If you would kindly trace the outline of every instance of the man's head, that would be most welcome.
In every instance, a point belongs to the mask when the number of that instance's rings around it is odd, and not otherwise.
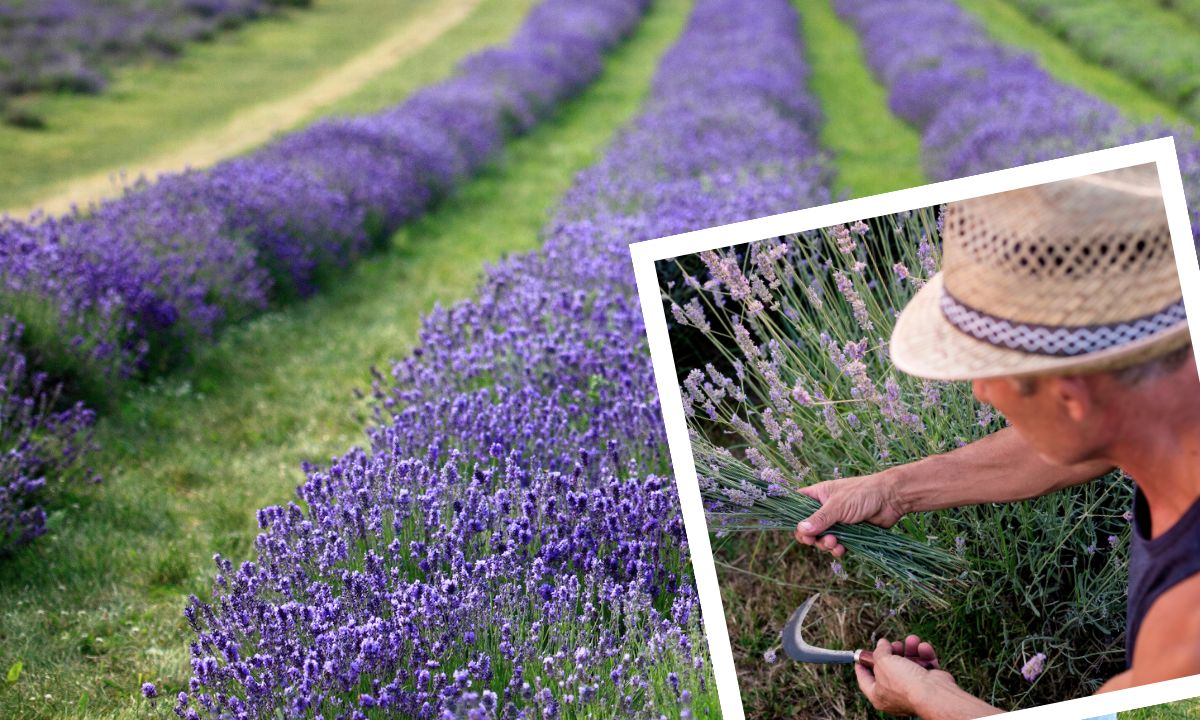
[[[1142,404],[1184,375],[1179,368],[1193,364],[1180,287],[1155,165],[1144,165],[947,204],[943,217],[943,267],[902,311],[891,339],[892,357],[899,370],[933,379],[972,380],[977,398],[998,408],[1047,459],[1067,464],[1099,456]]]
[[[1198,376],[1191,346],[1184,346],[1165,355],[1120,369],[1077,375],[1022,376],[975,380],[972,384],[976,399],[997,408],[1047,462],[1064,465],[1099,459],[1110,459],[1114,445],[1129,435],[1127,423],[1138,423],[1147,411],[1160,416],[1173,412],[1173,401],[1191,402]]]

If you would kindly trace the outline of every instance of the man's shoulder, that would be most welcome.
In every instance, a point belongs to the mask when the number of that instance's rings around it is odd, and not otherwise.
[[[1200,673],[1200,572],[1177,583],[1157,597],[1146,613],[1141,626],[1134,651],[1132,669],[1135,685],[1182,677]]]

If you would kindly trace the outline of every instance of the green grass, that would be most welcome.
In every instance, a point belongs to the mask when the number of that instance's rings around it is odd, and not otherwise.
[[[246,106],[286,97],[310,84],[316,74],[336,66],[379,42],[423,4],[415,0],[319,0],[312,8],[258,21],[209,43],[189,45],[176,61],[123,68],[115,72],[110,88],[99,97],[49,93],[34,99],[29,108],[46,118],[48,129],[36,131],[0,126],[0,151],[4,172],[0,173],[0,209],[31,206],[74,177],[112,170],[162,154],[187,139],[222,126]],[[535,0],[485,0],[472,15],[428,47],[400,63],[327,111],[370,111],[399,101],[409,91],[447,75],[457,60],[471,51],[505,40],[517,26]]]
[[[1191,720],[1200,717],[1200,700],[1183,700],[1172,703],[1118,713],[1119,720]]]
[[[1158,4],[1180,14],[1194,24],[1200,24],[1200,0],[1158,0]]]
[[[597,160],[612,132],[639,108],[658,58],[679,33],[689,4],[686,0],[659,0],[635,36],[611,56],[603,78],[539,129],[510,145],[503,159],[426,217],[397,235],[392,249],[357,267],[321,296],[238,327],[197,358],[194,367],[130,394],[98,428],[103,449],[94,463],[107,482],[74,494],[54,507],[51,533],[0,565],[0,672],[20,661],[24,667],[16,683],[0,682],[0,717],[133,718],[149,714],[137,690],[146,679],[158,683],[166,697],[178,691],[188,678],[188,631],[181,613],[188,592],[207,596],[215,551],[238,561],[251,557],[257,507],[289,501],[301,480],[300,461],[322,461],[362,441],[363,409],[351,393],[370,384],[368,368],[404,354],[415,343],[419,317],[433,305],[470,295],[483,263],[540,245],[539,229],[576,172]]]
[[[828,0],[796,0],[795,4],[801,15],[811,72],[809,87],[821,104],[826,119],[820,137],[822,145],[833,153],[837,177],[834,191],[840,196],[866,196],[927,183],[920,162],[920,136],[917,131],[892,114],[887,103],[887,90],[875,80],[866,65],[858,35],[837,17]]]
[[[1190,122],[1177,108],[1154,95],[1133,81],[1109,69],[1087,61],[1069,44],[1048,30],[1027,18],[1021,11],[1001,0],[959,0],[959,4],[978,18],[990,34],[999,41],[1032,52],[1048,72],[1060,81],[1076,86],[1116,106],[1137,122],[1150,122],[1160,118],[1169,122],[1185,123]],[[1164,38],[1162,42],[1171,42],[1172,38]]]

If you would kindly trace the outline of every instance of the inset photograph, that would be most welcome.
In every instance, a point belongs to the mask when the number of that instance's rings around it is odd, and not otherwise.
[[[978,717],[1200,674],[1200,432],[1200,387],[1158,165],[1147,163],[970,197],[956,186],[957,200],[657,260],[654,266],[677,385],[746,718]]]

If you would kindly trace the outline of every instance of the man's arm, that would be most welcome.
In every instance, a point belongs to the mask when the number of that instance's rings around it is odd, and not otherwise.
[[[1048,463],[1031,447],[1015,429],[1008,427],[955,450],[891,469],[897,477],[893,482],[902,508],[906,513],[997,502],[1014,502],[1037,497],[1096,478],[1112,469],[1109,463],[1095,461],[1066,466]]]
[[[801,543],[819,546],[839,556],[845,552],[834,536],[822,534],[835,523],[870,522],[887,528],[894,524],[906,513],[984,503],[1017,501],[1036,497],[1095,478],[1112,468],[1105,462],[1089,462],[1064,467],[1048,463],[1012,428],[1005,428],[986,437],[950,452],[892,468],[871,475],[821,482],[799,490],[820,502],[823,506],[797,527],[796,536]]]
[[[1143,619],[1136,641],[1131,669],[1128,673],[1130,686],[1137,686],[1196,674],[1200,674],[1200,611],[1200,575],[1195,575],[1169,589],[1156,599]]]

